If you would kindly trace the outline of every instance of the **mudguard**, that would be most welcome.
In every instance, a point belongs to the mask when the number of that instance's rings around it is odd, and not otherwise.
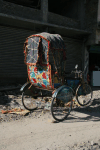
[[[55,98],[60,90],[61,90],[65,87],[66,87],[68,86],[64,85],[62,86],[57,89],[56,90],[53,94],[52,97]]]
[[[21,87],[20,91],[22,92],[26,90],[31,84],[32,83],[27,82]]]
[[[53,93],[52,97],[55,98],[56,98],[64,102],[65,103],[71,101],[73,97],[73,89],[71,87],[64,85],[60,87]]]

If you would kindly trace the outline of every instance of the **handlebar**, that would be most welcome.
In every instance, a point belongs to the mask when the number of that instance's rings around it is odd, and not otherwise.
[[[67,75],[68,73],[68,75],[73,73],[77,74],[76,73],[78,74],[83,73],[81,74],[85,73],[80,70],[78,71],[77,69],[76,71],[66,72],[65,71],[63,72]]]
[[[82,78],[84,73],[84,71],[78,70],[80,71],[77,70],[78,66],[77,64],[75,67],[75,71],[71,71],[71,73],[69,73],[71,75],[73,72],[75,74],[75,78],[78,78],[76,77],[81,78]],[[64,72],[67,76],[68,73]]]
[[[82,76],[84,73],[84,71],[78,70],[76,69],[74,72],[73,70],[70,72],[65,72],[65,71],[63,72],[67,75],[70,75],[74,73],[75,75],[75,79],[76,77],[76,76],[81,77],[82,77]]]
[[[82,75],[85,73],[80,70],[78,72],[77,68],[75,71],[71,71],[71,75],[73,72],[75,74],[75,78],[77,78],[78,75],[78,78],[82,78]]]
[[[78,73],[83,73],[80,69],[79,71],[77,70],[75,71],[71,71],[71,73],[75,73],[80,74]]]

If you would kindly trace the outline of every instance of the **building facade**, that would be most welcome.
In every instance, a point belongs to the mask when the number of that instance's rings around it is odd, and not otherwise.
[[[100,4],[99,0],[62,0],[61,2],[50,0],[0,0],[0,71],[0,83],[7,82],[18,83],[27,81],[27,69],[24,63],[23,46],[25,39],[29,36],[33,34],[44,32],[48,32],[54,34],[60,34],[63,38],[66,45],[66,55],[67,59],[66,64],[66,72],[70,72],[74,68],[75,64],[79,65],[79,69],[83,71],[85,67],[85,79],[88,73],[89,63],[89,54],[93,45],[99,46],[100,42],[99,34],[100,34],[99,28],[100,18],[98,14],[100,10]]]

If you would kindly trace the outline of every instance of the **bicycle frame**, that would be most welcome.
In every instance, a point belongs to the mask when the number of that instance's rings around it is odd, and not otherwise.
[[[74,87],[71,87],[73,91],[74,96],[75,96],[77,92],[77,87],[78,89],[79,85],[83,85],[86,83],[84,80],[83,74],[82,77],[78,78],[74,78],[77,79],[79,79],[79,83],[73,88]],[[71,86],[69,85],[67,84],[67,86]],[[76,76],[76,75],[75,74],[75,76]],[[84,87],[85,86],[83,86],[83,87]]]

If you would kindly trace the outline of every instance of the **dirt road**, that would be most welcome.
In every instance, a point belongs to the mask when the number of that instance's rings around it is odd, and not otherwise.
[[[0,150],[53,150],[79,150],[77,149],[84,150],[95,150],[95,149],[99,150],[100,148],[100,89],[95,91],[94,92],[94,97],[92,105],[86,108],[80,108],[82,107],[74,108],[71,112],[71,113],[65,121],[58,123],[54,121],[49,111],[42,113],[42,111],[38,112],[34,112],[25,116],[21,117],[20,115],[10,114],[5,114],[5,115],[0,113],[1,122],[0,125]],[[15,107],[20,104],[21,99],[17,97],[17,99],[14,95],[8,104],[9,107],[10,105]],[[2,104],[2,106],[0,103],[0,110],[5,109],[6,105]]]
[[[100,138],[100,116],[99,112],[92,112],[87,114],[86,111],[83,113],[85,111],[77,111],[73,110],[68,118],[68,119],[63,122],[59,123],[54,122],[52,117],[50,113],[46,113],[46,114],[37,116],[37,118],[27,118],[10,122],[2,122],[0,125],[0,150],[37,150],[35,149],[44,150],[61,150],[78,149],[78,145],[81,149],[84,147],[84,143],[87,149],[88,145],[91,147],[91,144],[93,147],[93,143],[97,143]],[[99,146],[99,142],[97,145]]]

